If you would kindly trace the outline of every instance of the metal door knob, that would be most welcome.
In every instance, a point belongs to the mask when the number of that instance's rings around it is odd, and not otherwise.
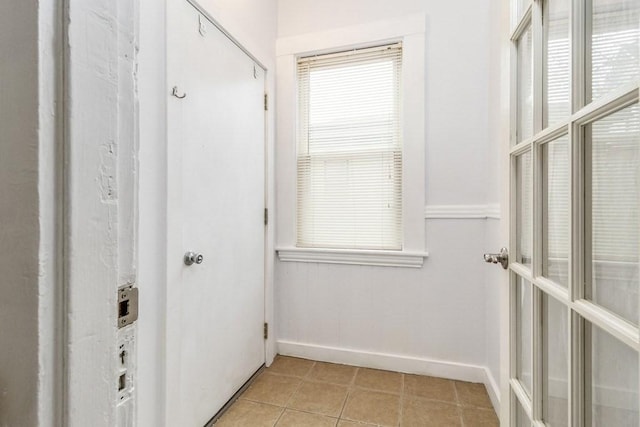
[[[509,256],[507,248],[503,247],[499,253],[495,254],[485,253],[484,258],[485,262],[490,263],[496,264],[500,263],[504,269],[507,269],[509,264]]]
[[[184,259],[184,263],[188,266],[195,264],[200,264],[202,263],[204,258],[202,254],[197,253],[193,252],[190,251],[185,254]]]

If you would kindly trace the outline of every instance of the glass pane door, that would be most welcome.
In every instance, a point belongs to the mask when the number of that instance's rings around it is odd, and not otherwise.
[[[511,203],[511,246],[514,255],[510,266],[510,397],[510,425],[603,427],[640,425],[640,128],[639,83],[640,73],[640,0],[512,0],[512,48]]]

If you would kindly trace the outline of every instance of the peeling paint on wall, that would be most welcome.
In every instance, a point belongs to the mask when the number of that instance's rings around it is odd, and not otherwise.
[[[68,31],[69,49],[66,66],[67,76],[66,113],[69,118],[66,143],[69,160],[67,197],[69,205],[67,250],[71,257],[67,273],[69,321],[68,332],[68,402],[65,415],[65,425],[74,426],[94,425],[98,413],[103,425],[133,425],[135,410],[135,344],[128,345],[127,372],[123,378],[121,357],[118,348],[123,342],[135,343],[136,324],[119,330],[117,326],[117,291],[120,286],[136,280],[137,246],[135,241],[137,218],[136,212],[137,106],[134,75],[137,32],[138,2],[109,2],[102,0],[68,0]],[[122,392],[123,383],[128,393],[123,400]]]

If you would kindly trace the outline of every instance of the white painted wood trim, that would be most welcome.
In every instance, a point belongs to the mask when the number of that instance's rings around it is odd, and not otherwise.
[[[63,345],[64,377],[62,425],[71,427],[92,425],[117,426],[133,426],[136,402],[135,351],[135,324],[119,329],[117,325],[118,304],[117,297],[118,288],[125,285],[137,285],[138,250],[137,245],[138,102],[136,88],[136,77],[138,30],[138,1],[112,2],[101,0],[67,0],[60,16],[64,41],[63,64],[64,173],[63,202],[63,300],[64,328]],[[133,348],[122,367],[118,354],[118,342],[128,339]],[[118,377],[126,370],[125,388],[118,392]],[[87,35],[86,28],[91,28],[91,36]]]
[[[425,208],[425,219],[500,219],[500,208],[499,204],[487,204],[485,205],[427,205]]]
[[[292,247],[288,248],[278,248],[277,251],[280,261],[289,262],[323,263],[336,264],[361,265],[395,267],[421,268],[428,253],[424,252],[387,251],[367,250],[319,249],[321,248],[301,248]]]
[[[412,356],[355,350],[282,340],[278,340],[278,354],[297,357],[319,361],[335,363],[414,374],[425,375],[484,384],[487,390],[495,410],[499,413],[500,403],[500,394],[498,385],[488,369],[481,366],[429,359]]]
[[[393,19],[333,29],[325,31],[292,36],[278,39],[276,45],[276,56],[301,55],[311,52],[320,53],[324,50],[330,50],[332,46],[357,46],[363,44],[367,45],[376,39],[381,41],[401,38],[413,34],[424,34],[426,30],[426,16],[419,13]]]
[[[501,210],[499,202],[494,204],[488,204],[486,214],[487,214],[486,218],[489,219],[501,220]]]
[[[490,369],[484,366],[485,376],[484,384],[488,393],[494,409],[498,417],[500,417],[501,407],[501,401],[500,384],[492,374]]]

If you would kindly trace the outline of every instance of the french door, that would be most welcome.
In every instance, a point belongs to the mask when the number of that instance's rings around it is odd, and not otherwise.
[[[510,343],[509,396],[502,401],[510,406],[508,424],[515,426],[639,426],[639,354],[640,132],[640,108],[638,104],[638,85],[640,74],[640,0],[512,0],[511,172],[510,245],[514,256],[510,265]]]

